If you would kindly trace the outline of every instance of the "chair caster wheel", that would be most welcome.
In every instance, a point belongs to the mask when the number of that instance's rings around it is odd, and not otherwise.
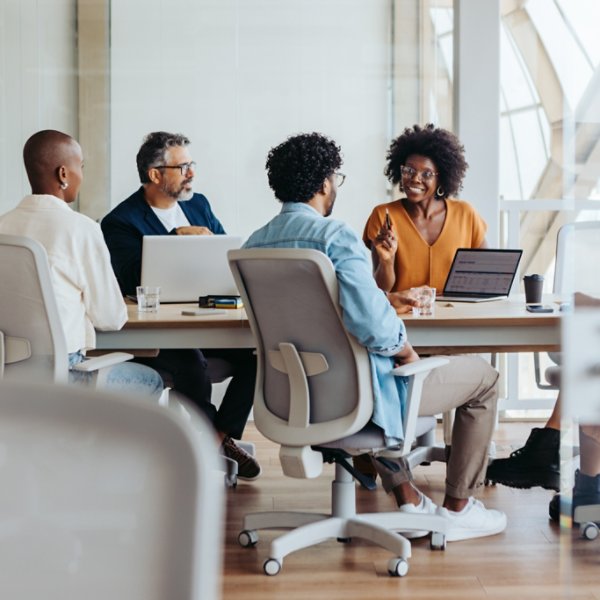
[[[388,572],[391,576],[398,577],[404,577],[408,572],[409,566],[407,561],[403,558],[392,558],[388,563]]]
[[[597,524],[593,522],[586,522],[582,527],[582,536],[589,540],[593,540],[597,538],[600,534],[600,530]]]
[[[432,532],[431,536],[430,545],[431,550],[437,550],[444,551],[446,548],[446,536],[442,533],[436,532]]]
[[[258,536],[256,530],[244,530],[239,533],[238,538],[238,542],[242,547],[246,548],[253,547],[257,544],[258,540]]]
[[[278,574],[282,568],[282,564],[278,560],[273,558],[268,558],[263,565],[263,570],[266,575],[270,576],[274,576]]]

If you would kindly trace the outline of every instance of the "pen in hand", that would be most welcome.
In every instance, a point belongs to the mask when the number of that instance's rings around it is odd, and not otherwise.
[[[389,211],[386,207],[385,212],[385,225],[388,230],[391,230],[392,226],[391,221],[389,214]]]

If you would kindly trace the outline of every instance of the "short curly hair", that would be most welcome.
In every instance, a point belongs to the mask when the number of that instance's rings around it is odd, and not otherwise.
[[[438,173],[438,180],[444,194],[435,197],[443,199],[456,194],[462,188],[462,184],[468,165],[464,156],[464,147],[454,133],[441,128],[436,128],[433,124],[429,123],[422,127],[416,124],[411,128],[405,128],[402,134],[393,140],[386,156],[387,162],[384,173],[393,184],[399,184],[402,179],[401,167],[410,155],[420,155],[429,158],[436,166]]]
[[[164,163],[166,151],[171,147],[186,146],[190,144],[190,140],[182,134],[175,134],[162,131],[159,131],[150,133],[145,137],[136,157],[136,161],[139,178],[142,184],[149,183],[148,170],[153,167]]]
[[[340,149],[334,141],[321,134],[315,132],[292,136],[282,143],[269,151],[266,163],[269,185],[274,192],[277,199],[284,203],[289,202],[307,202],[318,192],[322,189],[323,182],[335,172],[342,164]]]

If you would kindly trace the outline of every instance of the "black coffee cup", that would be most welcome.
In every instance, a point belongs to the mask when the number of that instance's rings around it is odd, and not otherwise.
[[[527,304],[541,304],[542,300],[542,294],[544,278],[541,274],[532,274],[531,275],[527,275],[523,278],[525,293],[525,299]]]

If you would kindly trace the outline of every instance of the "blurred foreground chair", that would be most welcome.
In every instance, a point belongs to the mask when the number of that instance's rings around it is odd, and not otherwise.
[[[285,555],[332,538],[346,541],[356,536],[388,549],[393,555],[388,564],[389,574],[402,576],[407,573],[411,547],[408,539],[394,532],[414,529],[432,531],[431,548],[445,549],[445,520],[435,515],[411,515],[397,512],[356,514],[354,471],[350,456],[365,453],[381,456],[408,456],[415,437],[435,427],[434,417],[422,419],[417,417],[422,382],[430,370],[447,362],[444,358],[430,358],[395,369],[394,374],[409,376],[409,397],[404,421],[405,439],[402,447],[386,448],[382,431],[370,422],[373,406],[370,362],[367,351],[345,330],[338,301],[338,286],[334,267],[325,255],[315,250],[282,249],[230,250],[229,261],[246,308],[257,346],[258,369],[254,408],[255,424],[261,433],[280,445],[280,459],[284,474],[298,478],[313,478],[321,474],[324,462],[335,462],[331,514],[304,512],[269,512],[246,515],[239,538],[241,546],[254,546],[258,540],[257,529],[286,528],[293,530],[273,540],[263,569],[268,576],[280,572]]]
[[[64,334],[53,289],[46,251],[39,242],[25,237],[0,234],[0,379],[54,382],[68,382],[68,356]],[[97,371],[95,380],[98,388],[102,386],[102,368],[132,359],[131,353],[115,352],[87,360],[75,366],[75,371]]]
[[[0,438],[2,448],[0,510],[0,598],[44,598],[48,600],[105,600],[109,598],[133,600],[215,600],[219,598],[223,505],[223,484],[218,469],[217,449],[210,424],[206,423],[204,436],[173,412],[137,398],[69,386],[4,381],[0,383]]]

